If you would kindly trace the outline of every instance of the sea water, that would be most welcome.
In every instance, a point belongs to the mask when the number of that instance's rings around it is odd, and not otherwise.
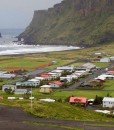
[[[17,42],[13,42],[18,40],[15,37],[19,35],[22,31],[23,33],[23,29],[0,29],[1,35],[2,33],[2,38],[0,38],[0,55],[16,55],[21,54],[36,53],[48,52],[59,51],[72,50],[76,49],[80,49],[79,47],[71,46],[63,46],[57,45],[59,46],[45,45],[46,46],[42,45],[26,45],[20,44]]]

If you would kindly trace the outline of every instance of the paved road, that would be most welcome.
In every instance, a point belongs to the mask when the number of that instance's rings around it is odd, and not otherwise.
[[[36,118],[29,115],[24,112],[20,109],[16,108],[9,108],[5,106],[0,106],[0,130],[68,130],[68,126],[69,127],[76,128],[84,128],[85,126],[85,130],[110,130],[114,130],[114,127],[110,128],[102,127],[95,127],[94,125],[94,129],[90,126],[89,127],[89,123],[91,125],[92,124],[93,126],[93,122],[87,122],[71,121],[58,120],[48,119]],[[40,124],[38,125],[34,125],[32,124],[33,122],[36,123]],[[111,123],[109,124],[114,124],[112,123]],[[66,126],[67,128],[65,128]],[[26,123],[27,122],[29,123]],[[55,126],[57,127],[54,127]]]

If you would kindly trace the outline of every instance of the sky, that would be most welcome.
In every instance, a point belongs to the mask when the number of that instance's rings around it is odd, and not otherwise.
[[[0,0],[0,28],[26,28],[26,26],[28,26],[31,21],[33,16],[34,10],[38,10],[47,9],[57,3],[59,3],[63,0]]]

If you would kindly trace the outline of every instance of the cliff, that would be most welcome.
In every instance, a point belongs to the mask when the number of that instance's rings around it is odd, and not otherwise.
[[[30,44],[55,44],[76,45],[83,45],[87,46],[92,45],[97,45],[106,43],[114,41],[114,0],[63,0],[60,4],[56,4],[53,8],[48,8],[50,9],[46,10],[35,11],[34,14],[32,21],[28,27],[26,29],[19,37],[21,37],[25,39],[25,43]]]

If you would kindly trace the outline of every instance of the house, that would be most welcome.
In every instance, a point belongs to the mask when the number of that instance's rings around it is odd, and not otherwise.
[[[107,74],[103,74],[97,77],[100,79],[100,78],[104,79],[102,78],[107,79],[114,79],[114,75]]]
[[[41,77],[45,79],[43,80],[51,80],[52,79],[52,75],[47,73],[43,73],[42,75],[41,73]]]
[[[16,77],[16,75],[14,74],[0,74],[0,78],[3,79],[11,79]]]
[[[113,108],[114,106],[114,98],[108,97],[104,97],[103,102],[103,107],[106,108]]]
[[[36,79],[31,79],[27,81],[35,83],[39,85],[40,85],[40,80]]]
[[[19,95],[20,94],[24,94],[28,93],[28,90],[26,89],[15,89],[14,93]]]
[[[5,91],[7,89],[12,89],[13,92],[14,90],[18,88],[14,85],[3,85],[2,87],[2,91]]]
[[[40,85],[40,84],[39,80],[38,82],[34,81],[28,81],[24,82],[17,82],[16,85],[18,87],[36,87]]]
[[[105,58],[101,58],[100,61],[100,62],[105,63],[109,63],[111,61],[110,58],[106,57]]]
[[[40,81],[43,81],[45,79],[42,77],[36,77],[34,78]]]
[[[50,82],[49,84],[51,87],[52,88],[59,88],[63,86],[65,84],[63,82],[57,81],[52,81],[54,82]]]
[[[67,82],[72,82],[73,79],[72,76],[67,76],[69,77],[60,77],[60,81]]]
[[[61,76],[61,74],[57,73],[50,72],[47,74],[50,74],[53,80],[54,79],[55,79]]]
[[[88,102],[87,98],[83,97],[70,97],[69,103],[74,104],[78,104],[86,106]]]
[[[46,94],[53,92],[51,86],[49,85],[44,85],[40,87],[40,93],[48,93]]]
[[[95,67],[97,66],[91,63],[87,63],[82,66],[83,67],[87,69],[90,70],[97,68]]]
[[[69,72],[73,72],[75,68],[72,66],[65,66],[61,67],[57,67],[58,70],[63,70]]]
[[[61,75],[64,71],[65,70],[61,70],[57,69],[50,72],[55,73],[61,73]]]

